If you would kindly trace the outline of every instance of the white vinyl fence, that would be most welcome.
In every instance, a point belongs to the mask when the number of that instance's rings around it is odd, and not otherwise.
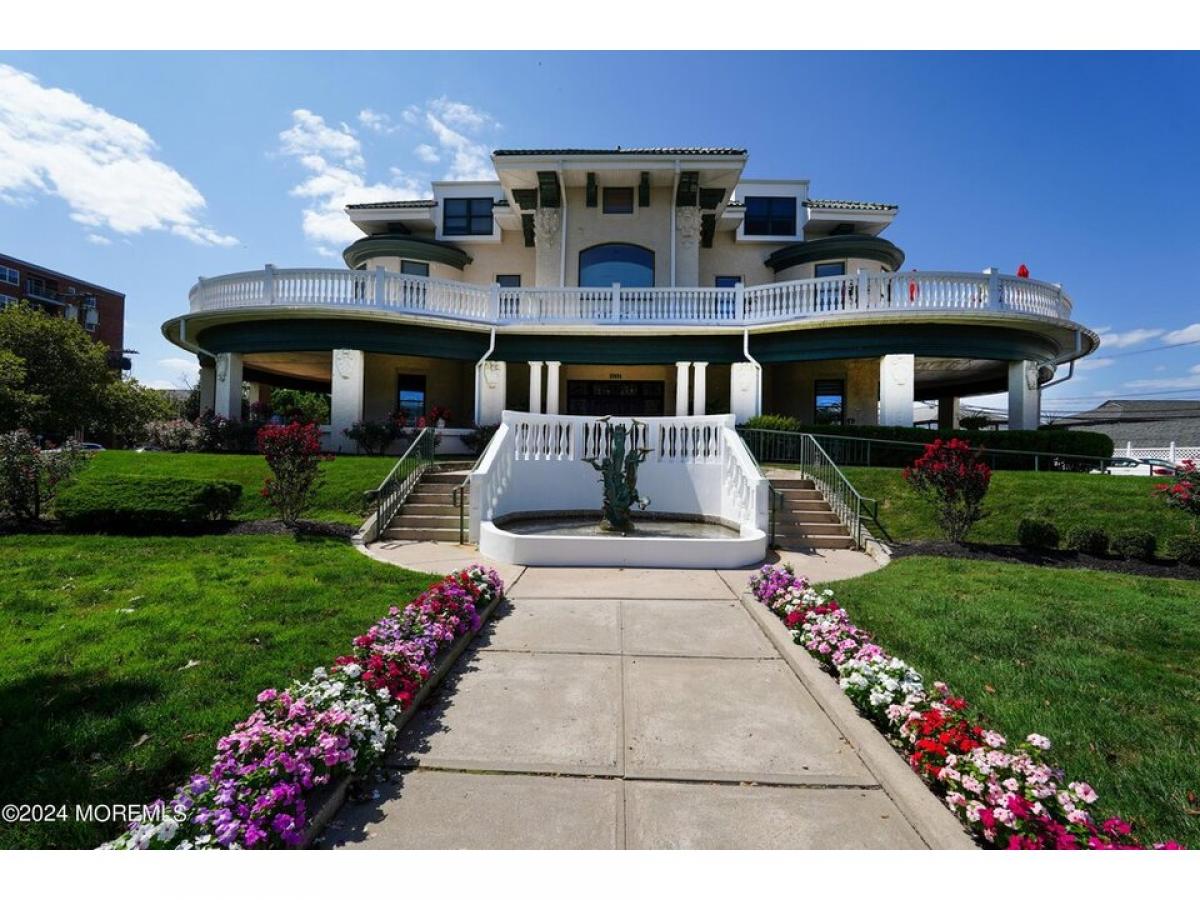
[[[1134,447],[1131,442],[1127,442],[1124,449],[1118,447],[1114,448],[1114,453],[1126,457],[1138,459],[1152,458],[1163,459],[1177,463],[1187,460],[1193,460],[1200,463],[1200,446],[1180,446],[1172,441],[1168,446],[1150,447]]]

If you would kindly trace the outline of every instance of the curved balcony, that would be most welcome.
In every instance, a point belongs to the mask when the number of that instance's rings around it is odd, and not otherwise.
[[[871,273],[787,281],[746,287],[602,288],[502,288],[392,273],[382,270],[278,269],[269,266],[263,270],[201,279],[189,292],[192,313],[273,308],[369,309],[493,326],[707,326],[733,328],[851,315],[1003,314],[1069,321],[1073,304],[1059,285],[1005,275],[946,272]]]

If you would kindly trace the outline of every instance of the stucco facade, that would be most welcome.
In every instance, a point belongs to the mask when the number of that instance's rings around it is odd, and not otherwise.
[[[640,150],[501,150],[494,153],[495,181],[434,182],[429,200],[363,204],[346,210],[364,236],[345,249],[345,271],[274,270],[203,279],[191,292],[191,312],[165,324],[167,338],[200,355],[202,366],[236,374],[247,383],[304,386],[344,398],[333,425],[352,417],[383,418],[399,409],[402,384],[407,410],[451,409],[454,425],[489,424],[505,409],[550,413],[671,415],[732,412],[740,421],[762,410],[814,421],[821,391],[821,417],[849,424],[912,423],[912,401],[1008,390],[1013,424],[1036,428],[1041,387],[1065,364],[1096,349],[1097,337],[1071,319],[1072,304],[1060,285],[1023,280],[987,267],[964,273],[904,269],[904,251],[882,236],[899,210],[885,203],[813,199],[808,180],[745,179],[747,152],[729,148],[668,148]],[[235,415],[237,385],[217,379],[206,404]],[[361,366],[361,385],[345,382]]]

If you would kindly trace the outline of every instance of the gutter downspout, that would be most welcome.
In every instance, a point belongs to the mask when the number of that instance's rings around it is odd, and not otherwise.
[[[749,347],[749,331],[747,327],[743,331],[743,354],[746,360],[754,366],[756,373],[755,415],[761,415],[762,411],[762,391],[763,369],[760,363],[750,354]]]
[[[1075,366],[1075,362],[1080,354],[1082,344],[1080,331],[1075,330],[1075,345],[1074,352],[1069,355],[1069,367],[1068,372],[1064,377],[1050,381],[1040,387],[1039,392],[1043,391],[1047,388],[1063,383],[1069,380],[1073,377]],[[1066,360],[1062,355],[1051,362],[1057,365]]]
[[[476,364],[475,371],[474,408],[476,424],[479,424],[481,408],[481,368],[488,360],[494,351],[496,340],[496,330],[494,326],[490,330],[489,345],[486,351]]]

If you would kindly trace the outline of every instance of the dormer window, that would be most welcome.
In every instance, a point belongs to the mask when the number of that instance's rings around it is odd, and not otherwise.
[[[442,227],[443,234],[450,236],[481,235],[488,236],[493,235],[493,209],[494,201],[490,196],[480,198],[446,198],[442,201],[444,213]]]
[[[761,236],[795,236],[797,216],[796,217],[797,202],[795,197],[746,197],[745,202],[744,233],[748,235]]]

